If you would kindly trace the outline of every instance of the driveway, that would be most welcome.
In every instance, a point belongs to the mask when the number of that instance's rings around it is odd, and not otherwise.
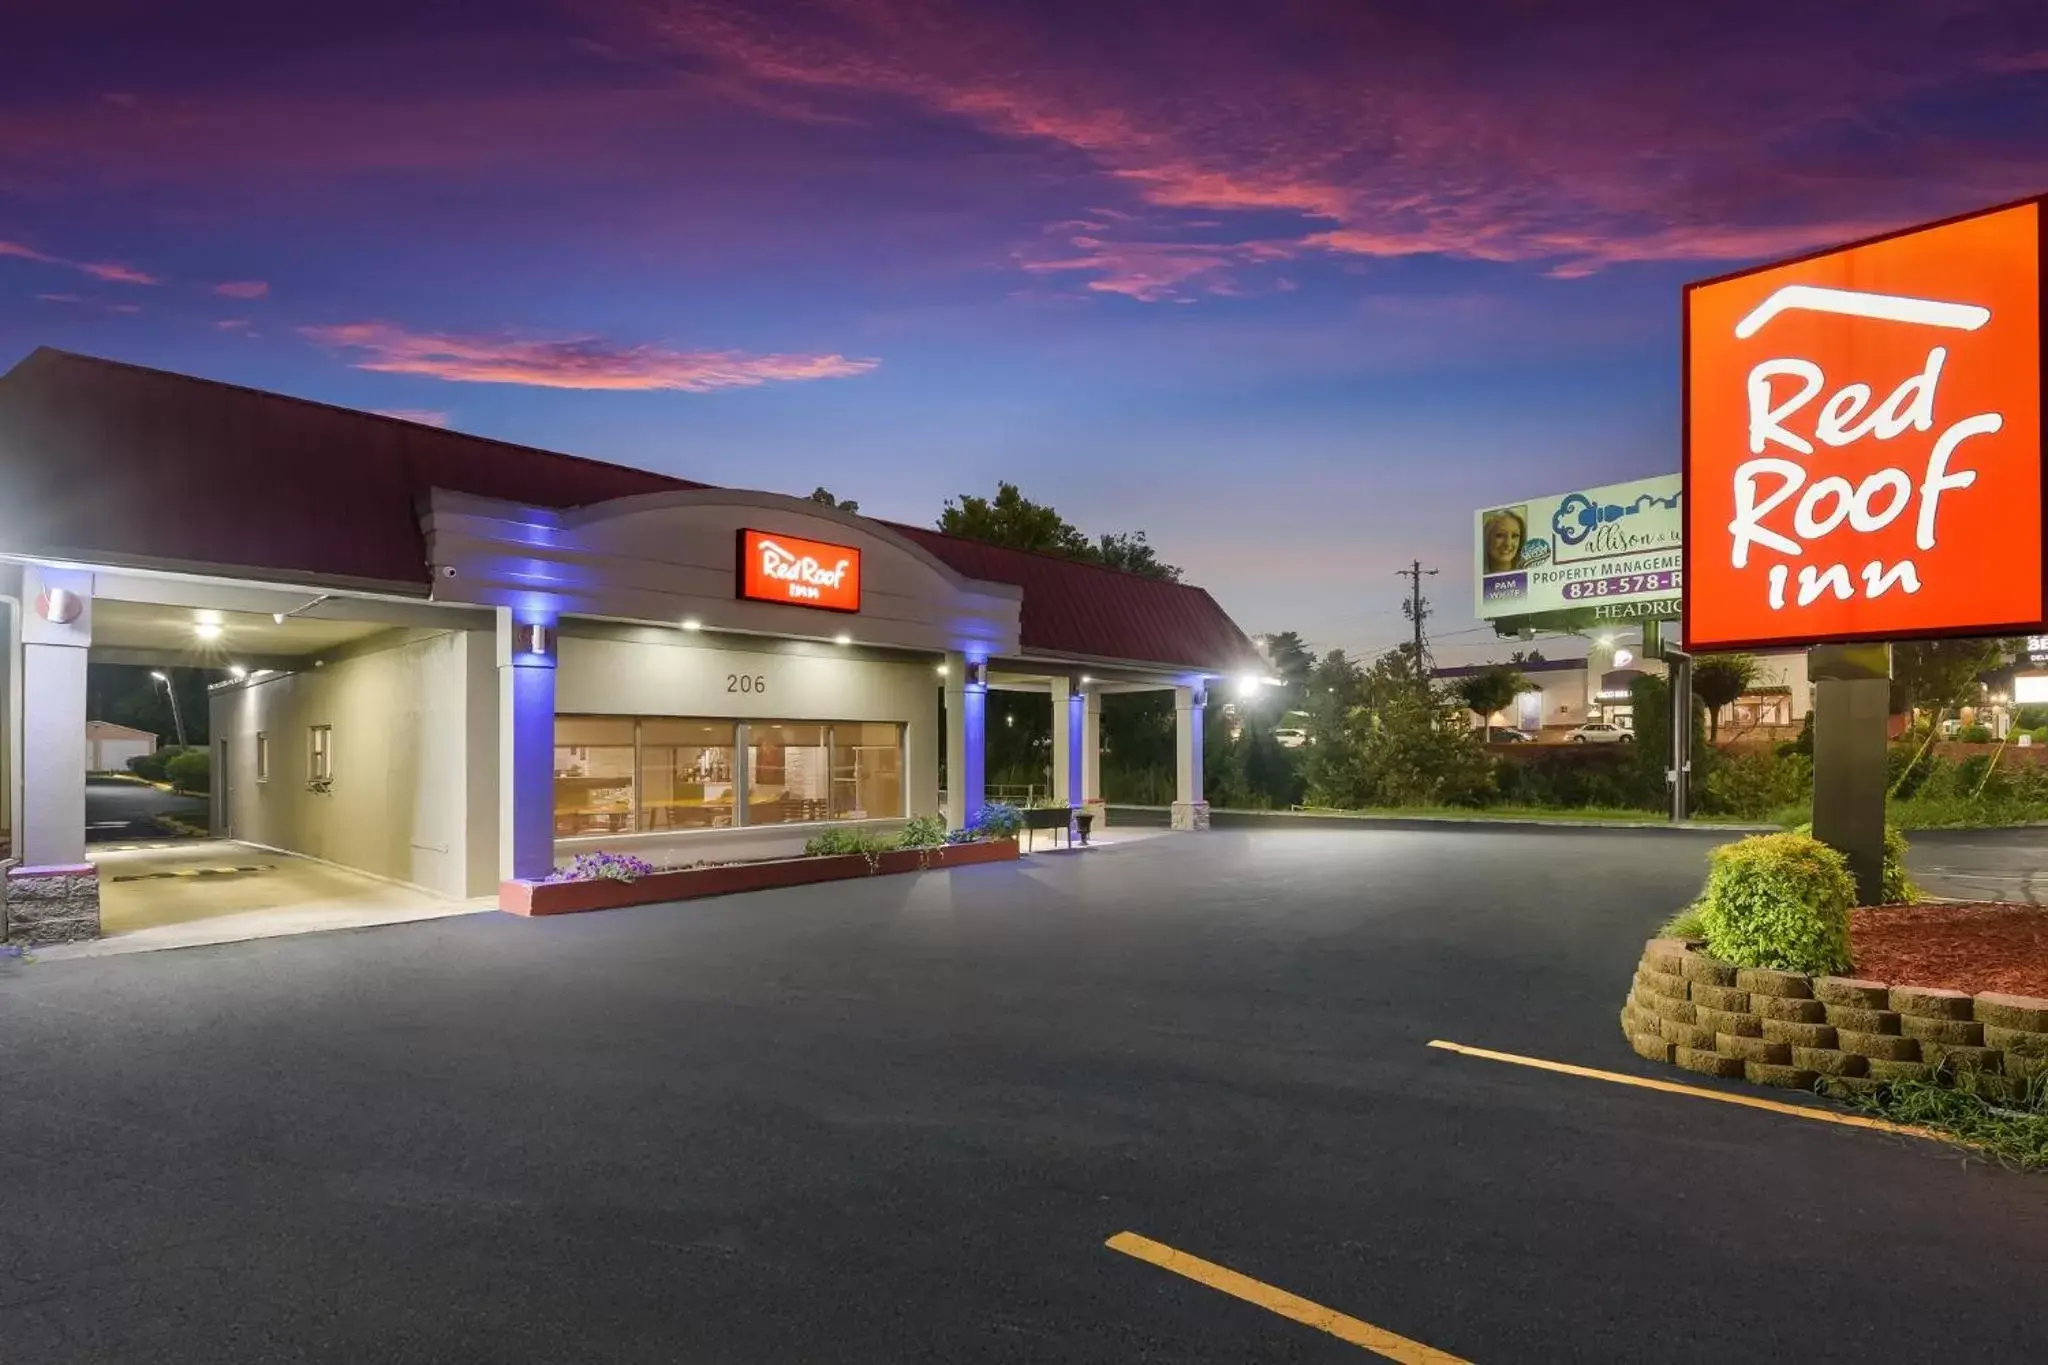
[[[1625,1048],[1614,1019],[1644,936],[1696,887],[1712,836],[1574,831],[1217,831],[999,865],[536,922],[493,916],[123,958],[0,966],[0,1147],[9,1153],[0,1294],[10,1361],[1338,1362],[1373,1358],[1336,1337],[1103,1245],[1128,1231],[1472,1362],[2038,1362],[2047,1333],[2048,1182],[1964,1163],[1938,1145],[1431,1050],[1435,1038],[1668,1080]]]
[[[165,838],[167,831],[153,817],[170,816],[204,828],[210,819],[207,798],[174,794],[147,784],[119,779],[89,776],[86,780],[86,838],[89,843]]]

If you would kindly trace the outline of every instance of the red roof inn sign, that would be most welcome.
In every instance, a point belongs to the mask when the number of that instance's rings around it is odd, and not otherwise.
[[[1685,293],[1684,634],[1689,651],[1854,641],[2041,633],[2048,610],[2044,582],[2042,199],[2036,199],[1700,283]]]

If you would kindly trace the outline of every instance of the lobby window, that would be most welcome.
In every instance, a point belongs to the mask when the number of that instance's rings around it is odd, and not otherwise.
[[[332,738],[330,725],[309,726],[308,769],[309,780],[313,782],[326,782],[332,779]]]
[[[258,731],[255,737],[255,754],[256,780],[260,782],[269,780],[269,743],[267,733]]]
[[[759,825],[824,820],[830,815],[829,751],[826,725],[792,722],[756,721],[749,724],[747,824]]]
[[[851,819],[898,818],[906,814],[902,733],[901,726],[889,723],[841,723],[831,726],[831,777],[830,810],[832,818]]]
[[[737,726],[734,722],[655,718],[639,720],[638,830],[654,831],[728,827],[736,822],[734,759]]]
[[[628,717],[557,716],[555,726],[554,771],[554,826],[557,837],[628,832],[634,826],[635,719]]]

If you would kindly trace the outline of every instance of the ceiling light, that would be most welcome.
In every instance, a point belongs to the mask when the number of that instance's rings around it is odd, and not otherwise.
[[[1092,677],[1088,675],[1082,675],[1079,680],[1083,686],[1093,683]]]
[[[852,635],[843,633],[834,637],[834,643],[841,646],[849,645],[853,642]]]
[[[229,672],[231,677],[238,680],[244,679],[248,677],[248,670],[244,667],[240,665],[230,665]]]
[[[686,618],[681,621],[681,629],[693,632],[702,630],[702,622],[696,618]]]
[[[193,630],[195,637],[203,641],[219,640],[223,632],[223,628],[218,622],[200,621],[195,623]]]
[[[939,676],[947,676],[949,671],[946,664],[942,663],[936,666],[936,671]]]
[[[273,612],[272,617],[275,624],[281,625],[286,621],[287,614],[283,612]]]

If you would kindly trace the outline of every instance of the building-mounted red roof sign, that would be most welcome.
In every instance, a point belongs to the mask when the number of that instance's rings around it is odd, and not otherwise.
[[[744,599],[844,612],[858,612],[861,592],[861,552],[857,548],[753,529],[742,529],[738,536],[737,596]]]

